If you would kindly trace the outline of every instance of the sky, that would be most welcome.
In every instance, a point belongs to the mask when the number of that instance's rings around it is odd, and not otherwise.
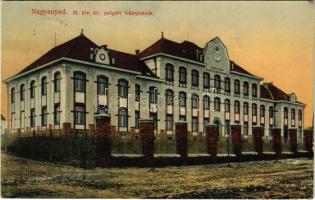
[[[308,1],[297,2],[293,1],[285,2],[255,2],[230,2],[226,1],[220,2],[211,1],[187,2],[182,1],[168,2],[63,2],[2,2],[1,31],[2,52],[1,59],[1,76],[2,80],[14,75],[57,44],[60,44],[79,35],[83,28],[84,34],[99,45],[106,44],[109,48],[132,53],[137,49],[143,50],[160,38],[162,30],[165,38],[180,42],[187,40],[191,41],[202,47],[213,38],[218,36],[227,47],[230,59],[254,74],[264,78],[264,82],[272,82],[287,93],[295,92],[299,100],[307,105],[305,111],[305,126],[311,125],[313,112],[313,76],[315,39],[315,8],[314,4]],[[153,14],[149,16],[103,16],[104,11],[122,11],[147,11]],[[67,15],[40,15],[32,14],[32,9],[66,9]],[[2,82],[1,101],[1,111],[6,117],[7,113],[7,103],[6,86]],[[76,16],[71,13],[76,10],[81,14],[82,11],[99,11],[101,15],[80,15]]]

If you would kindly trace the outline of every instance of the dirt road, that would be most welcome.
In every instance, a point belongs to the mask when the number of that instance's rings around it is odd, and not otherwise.
[[[305,159],[292,159],[276,161],[265,161],[245,163],[184,167],[144,168],[104,168],[84,169],[50,163],[29,160],[2,153],[1,162],[1,185],[2,183],[1,192],[3,197],[20,197],[87,198],[197,198],[313,198],[313,160]]]

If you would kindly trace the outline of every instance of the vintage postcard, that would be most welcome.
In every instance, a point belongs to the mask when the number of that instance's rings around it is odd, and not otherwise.
[[[19,2],[3,1],[2,5],[1,24],[1,196],[5,198],[154,198],[164,199],[201,198],[210,199],[313,198],[313,166],[314,82],[313,78],[315,37],[315,7],[313,1],[270,2],[260,1],[247,2],[221,1],[170,1],[143,2],[137,1],[81,2]]]

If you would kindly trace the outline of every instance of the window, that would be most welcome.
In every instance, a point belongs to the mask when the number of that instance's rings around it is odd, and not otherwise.
[[[127,128],[128,126],[128,114],[126,109],[119,109],[118,116],[118,126],[121,128]]]
[[[30,84],[30,98],[34,98],[35,96],[35,80],[32,80]]]
[[[179,106],[182,107],[186,107],[186,93],[184,92],[180,92],[179,95]]]
[[[86,90],[86,75],[84,73],[80,72],[74,72],[74,82],[75,92],[85,92]]]
[[[203,102],[204,110],[210,110],[210,97],[208,95],[204,95],[203,98]]]
[[[234,104],[234,113],[236,114],[240,114],[240,102],[239,101],[235,101]]]
[[[198,127],[199,123],[198,122],[198,118],[197,117],[193,117],[192,120],[192,131],[194,132],[198,132]]]
[[[256,84],[252,84],[252,96],[253,98],[257,98],[257,85]]]
[[[139,125],[140,113],[139,111],[135,111],[135,128],[139,128]]]
[[[244,115],[248,115],[249,108],[249,104],[246,102],[245,101],[243,105],[244,109],[243,107],[244,110],[243,111]]]
[[[179,67],[179,82],[180,86],[182,86],[186,85],[187,81],[187,75],[186,68],[184,67]]]
[[[174,69],[173,65],[169,64],[166,64],[165,73],[165,77],[167,82],[173,82],[174,80]]]
[[[166,104],[169,105],[173,105],[174,100],[173,102],[174,97],[173,92],[173,91],[169,89],[167,89],[166,92],[165,96]]]
[[[219,92],[221,87],[220,85],[221,79],[220,81],[220,76],[219,75],[215,75],[214,78],[214,87],[216,88],[217,92]]]
[[[173,115],[167,115],[166,118],[166,130],[169,131],[173,131]]]
[[[60,92],[60,81],[61,77],[60,72],[56,72],[54,75],[54,91],[56,92]]]
[[[24,101],[25,99],[25,86],[23,83],[20,87],[20,101]]]
[[[265,107],[266,106],[262,105],[260,107],[260,116],[261,118],[260,122],[263,126],[265,123],[264,119],[265,117]]]
[[[252,104],[252,110],[253,124],[256,125],[257,121],[257,105],[256,104]]]
[[[248,122],[244,122],[243,129],[243,134],[246,136],[248,136],[249,129]]]
[[[85,110],[85,105],[83,104],[75,104],[74,117],[74,123],[77,124],[81,125],[85,125],[85,116],[86,118],[85,113],[86,115]]]
[[[274,117],[274,113],[273,108],[271,105],[269,108],[269,118],[273,118]]]
[[[192,108],[198,108],[198,96],[194,94],[192,96]]]
[[[150,87],[149,90],[149,102],[153,104],[156,104],[157,102],[157,88],[155,87]]]
[[[41,122],[42,126],[47,126],[47,107],[45,106],[42,107],[41,118]]]
[[[224,83],[225,87],[225,91],[226,93],[230,93],[230,78],[226,77]]]
[[[230,112],[230,100],[229,99],[225,99],[224,102],[224,111],[226,112]]]
[[[157,123],[158,119],[157,118],[157,114],[155,113],[150,113],[150,119],[152,119],[154,123],[154,127],[156,131],[157,129]]]
[[[291,126],[294,127],[295,127],[295,109],[292,108],[291,111]]]
[[[140,99],[141,89],[139,84],[135,84],[135,101],[140,101]]]
[[[60,111],[61,113],[60,108],[60,104],[58,103],[59,104],[55,104],[54,107],[54,123],[55,125],[59,125],[60,123]]]
[[[298,113],[299,127],[303,126],[302,125],[302,110],[299,110]]]
[[[107,95],[108,93],[108,78],[104,76],[97,76],[97,95]]]
[[[128,96],[128,82],[126,80],[122,80],[122,79],[118,81],[118,93],[119,97],[127,98]]]
[[[192,70],[192,75],[191,73],[192,79],[192,86],[193,88],[197,88],[199,85],[199,72],[196,70]]]
[[[286,106],[284,109],[284,119],[288,119],[288,108]]]
[[[30,114],[30,125],[31,127],[35,127],[35,108],[32,108]]]
[[[240,93],[240,81],[236,79],[235,81],[234,79],[234,93],[237,95],[241,94]]]
[[[210,77],[209,73],[205,72],[203,74],[203,88],[205,89],[209,89],[210,87]]]
[[[214,110],[216,111],[220,111],[220,103],[221,105],[220,98],[219,97],[215,97],[214,100]]]
[[[47,77],[43,77],[41,80],[41,94],[44,95],[42,96],[47,95]]]
[[[11,103],[15,103],[15,88],[12,88],[11,91]]]
[[[244,82],[243,85],[243,95],[247,97],[249,94],[249,86],[248,82]]]

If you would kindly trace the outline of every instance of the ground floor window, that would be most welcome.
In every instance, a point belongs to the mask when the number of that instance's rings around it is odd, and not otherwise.
[[[86,114],[85,111],[85,105],[83,104],[76,104],[74,110],[75,108],[74,113],[74,123],[76,124],[85,125],[86,116],[84,115]]]
[[[31,109],[30,118],[30,125],[31,127],[35,127],[35,109],[33,108]]]
[[[287,143],[288,141],[288,126],[285,125],[283,129],[284,133],[283,132],[284,138],[284,142]]]
[[[192,131],[194,132],[198,132],[198,118],[197,117],[193,117],[192,120]]]
[[[244,123],[243,128],[243,134],[244,136],[248,136],[248,134],[249,128],[248,123]]]
[[[60,104],[55,104],[54,109],[54,123],[55,125],[59,125],[60,123]]]
[[[119,110],[118,119],[118,126],[122,128],[127,128],[128,124],[128,113],[125,109],[121,109]]]
[[[206,133],[206,125],[210,123],[209,118],[204,118],[204,133]]]
[[[169,131],[173,131],[173,115],[167,115],[166,118],[166,130]]]
[[[41,118],[41,122],[42,126],[47,126],[47,107],[45,106],[42,107]]]
[[[140,113],[139,111],[135,111],[135,127],[138,128],[139,128],[139,125]]]
[[[150,113],[150,119],[154,120],[153,121],[155,130],[157,130],[157,123],[158,119],[157,118],[157,114],[155,113]]]
[[[225,122],[224,131],[225,135],[230,135],[230,122],[228,121]]]

